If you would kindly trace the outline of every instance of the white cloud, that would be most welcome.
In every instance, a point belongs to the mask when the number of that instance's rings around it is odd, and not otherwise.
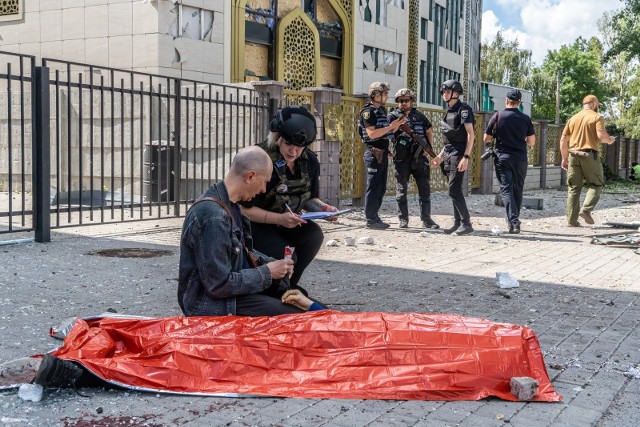
[[[482,40],[492,41],[498,31],[502,30],[504,38],[511,40],[518,39],[520,48],[532,50],[532,61],[537,65],[542,64],[548,50],[557,50],[563,45],[571,45],[579,35],[586,39],[598,34],[597,22],[602,16],[604,12],[619,9],[623,6],[622,1],[618,0],[540,0],[535,2],[519,0],[496,0],[509,13],[519,14],[522,24],[519,28],[505,28],[494,11],[487,11],[483,12],[482,33]]]

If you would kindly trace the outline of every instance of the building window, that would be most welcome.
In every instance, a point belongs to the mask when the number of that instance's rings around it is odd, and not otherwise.
[[[6,21],[19,20],[23,18],[23,7],[24,0],[0,0],[0,22]]]
[[[428,20],[424,18],[421,18],[421,30],[420,28],[421,39],[426,40],[427,40],[428,36]]]
[[[401,67],[402,55],[397,53],[369,46],[363,46],[363,69],[380,72],[391,75],[401,76]]]

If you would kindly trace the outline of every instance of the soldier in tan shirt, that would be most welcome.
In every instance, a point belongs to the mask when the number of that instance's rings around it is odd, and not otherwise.
[[[597,112],[599,105],[598,99],[593,95],[587,95],[583,101],[583,110],[571,117],[564,128],[560,144],[562,159],[561,167],[568,171],[567,176],[568,197],[566,214],[568,226],[576,227],[581,225],[578,220],[578,215],[588,224],[595,224],[591,214],[599,200],[604,183],[604,175],[601,161],[598,157],[600,141],[606,144],[611,144],[615,143],[615,137],[609,135],[605,129],[605,122],[603,116]],[[588,187],[584,202],[580,209],[580,194],[583,186]]]

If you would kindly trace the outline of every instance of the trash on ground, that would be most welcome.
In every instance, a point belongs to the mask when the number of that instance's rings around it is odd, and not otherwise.
[[[613,245],[636,246],[640,246],[640,234],[633,235],[622,235],[612,236],[594,237],[591,243],[598,245]]]
[[[345,237],[345,245],[348,246],[356,246],[356,239],[353,237]]]
[[[358,239],[357,242],[359,244],[363,244],[372,245],[374,244],[374,240],[372,237],[366,236]]]
[[[326,246],[331,247],[335,247],[339,246],[339,242],[338,244],[337,240],[331,239],[326,244]]]
[[[39,402],[42,400],[43,391],[43,387],[38,384],[23,384],[19,386],[18,396],[19,398],[26,401]]]
[[[501,289],[506,289],[515,288],[519,287],[519,282],[514,278],[507,272],[496,272],[496,277],[495,282],[497,287]]]
[[[637,368],[639,367],[631,367],[630,369],[625,372],[624,373],[625,376],[632,379],[640,379],[640,369]]]

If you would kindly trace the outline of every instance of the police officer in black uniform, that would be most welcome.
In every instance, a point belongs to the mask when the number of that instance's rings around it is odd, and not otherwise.
[[[339,210],[319,199],[319,178],[320,168],[316,154],[306,148],[316,140],[316,121],[314,116],[303,107],[289,106],[280,110],[270,124],[270,133],[267,140],[258,145],[266,151],[273,161],[273,172],[270,180],[267,184],[265,193],[259,194],[249,202],[244,202],[242,211],[251,221],[254,248],[267,255],[282,260],[286,246],[294,247],[293,257],[295,264],[294,271],[290,279],[291,287],[300,289],[307,296],[306,290],[297,285],[303,272],[315,257],[322,244],[324,236],[320,226],[312,221],[304,221],[299,215],[302,210],[313,212],[323,211],[334,212]]]
[[[368,89],[369,101],[360,112],[359,119],[359,133],[366,146],[364,158],[367,175],[365,198],[366,228],[383,230],[388,228],[389,224],[383,222],[378,214],[386,190],[389,146],[390,138],[402,124],[406,123],[406,118],[399,119],[390,124],[384,105],[387,101],[390,88],[389,84],[385,82],[373,82]]]
[[[444,230],[444,234],[451,234],[462,235],[474,232],[470,221],[470,217],[462,189],[462,185],[465,172],[468,168],[470,156],[473,146],[475,136],[474,127],[474,116],[471,107],[459,99],[463,92],[463,86],[456,80],[447,80],[441,86],[441,94],[448,107],[445,117],[441,122],[441,130],[447,141],[442,151],[431,163],[435,166],[443,165],[442,169],[448,178],[449,195],[453,201],[454,213],[454,225],[450,228]]]
[[[506,210],[509,233],[514,234],[520,233],[520,222],[519,217],[522,204],[524,184],[528,168],[527,147],[535,145],[535,133],[533,124],[530,117],[519,110],[522,95],[519,89],[512,89],[507,92],[505,109],[493,115],[489,122],[483,138],[484,142],[489,142],[495,139],[494,158],[495,172],[500,185],[501,197]]]
[[[426,116],[413,105],[417,99],[415,93],[407,88],[402,88],[395,95],[395,101],[399,106],[392,110],[388,118],[391,123],[401,117],[406,117],[408,129],[403,125],[395,134],[393,151],[394,155],[393,159],[397,184],[396,199],[398,204],[399,218],[399,228],[408,228],[408,217],[407,190],[409,178],[413,175],[418,189],[421,221],[426,228],[436,229],[440,227],[431,218],[430,180],[430,162],[425,149],[418,140],[418,136],[430,144],[433,139],[432,125]]]

